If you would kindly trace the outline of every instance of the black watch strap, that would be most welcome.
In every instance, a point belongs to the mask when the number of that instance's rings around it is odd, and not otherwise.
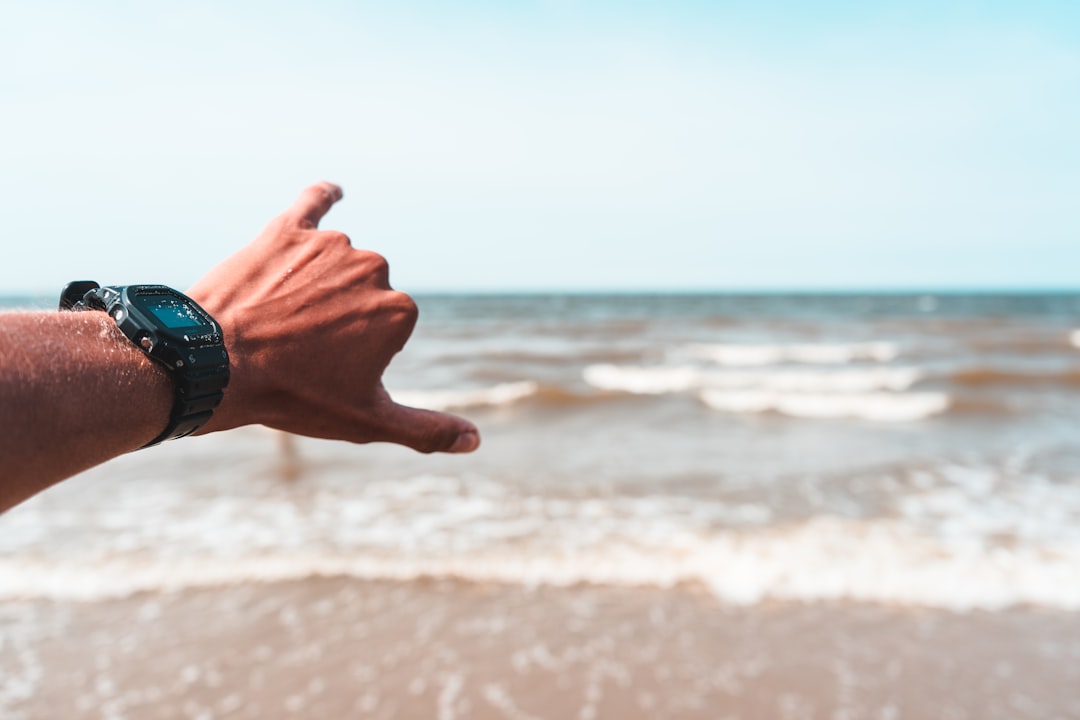
[[[223,389],[228,384],[229,376],[227,359],[225,364],[210,366],[200,370],[183,373],[171,372],[175,385],[174,401],[168,424],[161,434],[142,447],[150,447],[165,441],[184,437],[194,432],[207,423],[223,398]],[[216,355],[225,352],[222,347]]]
[[[127,338],[148,356],[166,369],[175,384],[174,402],[166,428],[143,448],[186,436],[206,424],[223,398],[223,391],[229,380],[229,360],[220,328],[216,321],[190,298],[168,287],[159,285],[103,287],[92,281],[76,281],[65,287],[60,300],[60,310],[95,310],[107,312]]]

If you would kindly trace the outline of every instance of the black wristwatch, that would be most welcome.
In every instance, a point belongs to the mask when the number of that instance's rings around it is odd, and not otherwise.
[[[126,337],[152,359],[166,368],[175,382],[175,398],[168,424],[164,431],[143,447],[149,447],[167,440],[187,436],[206,424],[221,401],[229,378],[229,361],[220,326],[210,315],[191,299],[179,292],[163,285],[136,285],[104,288],[91,281],[77,281],[67,284],[61,295],[59,310],[96,310],[108,313]]]

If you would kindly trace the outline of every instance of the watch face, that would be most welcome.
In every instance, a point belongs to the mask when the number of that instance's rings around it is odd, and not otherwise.
[[[169,296],[148,296],[140,298],[144,304],[145,309],[165,327],[170,329],[196,327],[201,328],[207,328],[212,327],[190,305],[175,297]]]

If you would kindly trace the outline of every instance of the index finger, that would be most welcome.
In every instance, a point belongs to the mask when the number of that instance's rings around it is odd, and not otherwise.
[[[335,203],[343,197],[342,189],[338,185],[324,181],[313,185],[304,190],[286,213],[296,219],[301,225],[308,226],[313,229],[317,227],[319,222]]]

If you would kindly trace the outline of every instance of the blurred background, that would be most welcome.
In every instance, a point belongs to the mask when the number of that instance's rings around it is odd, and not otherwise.
[[[385,380],[399,401],[462,413],[480,425],[485,445],[471,457],[433,457],[390,446],[347,446],[247,428],[128,455],[57,487],[0,517],[0,713],[6,717],[763,718],[1080,718],[1080,433],[1080,142],[1080,6],[1068,3],[677,3],[187,3],[182,5],[52,2],[0,7],[0,306],[48,308],[71,279],[186,286],[252,237],[307,184],[324,178],[344,185],[345,198],[322,223],[389,257],[394,285],[418,298],[422,320]]]
[[[0,39],[4,102],[0,218],[7,229],[0,286],[9,292],[49,291],[75,275],[191,284],[212,262],[247,239],[308,183],[327,178],[344,186],[348,198],[327,221],[390,256],[398,284],[409,290],[672,290],[1076,287],[1077,170],[1080,164],[1077,35],[1080,10],[1071,2],[715,3],[679,2],[373,3],[358,2],[145,4],[54,2],[5,7]]]

